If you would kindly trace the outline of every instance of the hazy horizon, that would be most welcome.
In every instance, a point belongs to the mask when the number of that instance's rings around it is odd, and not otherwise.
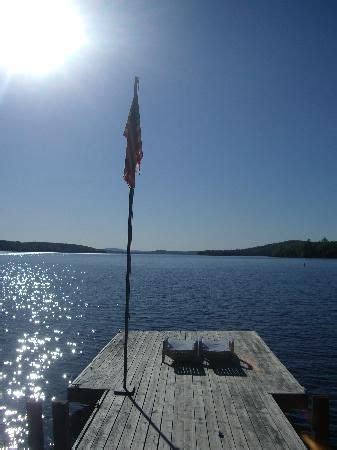
[[[249,248],[257,247],[284,242],[285,241],[275,241],[269,242],[260,243],[246,247],[238,247],[236,246],[228,248],[223,247],[211,248],[197,248],[193,249],[183,248],[176,248],[170,249],[164,248],[150,248],[146,249],[138,248],[131,247],[131,251],[144,252],[166,251],[173,252],[189,252],[209,250],[239,250]],[[80,245],[95,248],[98,250],[104,250],[109,249],[113,250],[126,252],[126,247],[118,247],[111,245],[106,246],[102,247],[96,247],[90,244],[86,243],[71,242],[49,241],[40,241],[36,240],[30,241],[17,240],[17,239],[12,242],[46,242],[54,244]],[[291,242],[297,240],[301,241],[305,241],[308,239],[290,239]],[[309,238],[312,242],[316,242],[315,241]],[[323,238],[316,241],[320,241],[326,237]],[[332,238],[331,241],[335,241]]]

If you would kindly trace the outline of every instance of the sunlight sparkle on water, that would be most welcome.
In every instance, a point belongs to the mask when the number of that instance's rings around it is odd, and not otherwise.
[[[48,392],[50,369],[57,361],[62,359],[65,351],[72,357],[76,357],[78,345],[72,338],[78,337],[77,330],[73,329],[72,310],[72,303],[69,295],[62,291],[58,280],[63,280],[63,287],[74,283],[76,276],[70,268],[58,273],[48,266],[42,264],[33,266],[27,263],[9,263],[0,267],[0,313],[5,327],[0,342],[0,381],[1,403],[6,406],[0,408],[0,420],[6,433],[8,444],[14,447],[25,443],[26,435],[25,402],[27,398],[49,400],[54,393]],[[68,384],[69,375],[64,381],[65,389]],[[80,295],[77,289],[76,296]]]

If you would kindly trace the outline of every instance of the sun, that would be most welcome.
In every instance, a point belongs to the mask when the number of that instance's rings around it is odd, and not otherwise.
[[[10,73],[27,73],[40,75],[48,73],[64,65],[67,60],[84,45],[87,41],[83,20],[70,0],[0,0],[0,67]]]

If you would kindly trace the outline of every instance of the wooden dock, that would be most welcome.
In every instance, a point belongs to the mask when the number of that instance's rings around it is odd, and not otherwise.
[[[117,334],[92,362],[71,384],[68,391],[69,400],[87,402],[99,395],[100,399],[73,447],[80,449],[166,449],[170,448],[183,449],[305,449],[305,446],[290,424],[271,394],[282,394],[290,397],[303,396],[305,390],[296,380],[257,334],[251,331],[200,331],[196,332],[174,331],[131,331],[129,337],[129,379],[136,389],[134,397],[115,396],[114,389],[121,387],[123,375],[123,333]],[[161,364],[162,343],[165,338],[192,339],[199,337],[211,339],[234,339],[236,353],[240,360],[240,364],[223,366],[211,369],[205,366],[172,366],[168,357],[167,363]]]

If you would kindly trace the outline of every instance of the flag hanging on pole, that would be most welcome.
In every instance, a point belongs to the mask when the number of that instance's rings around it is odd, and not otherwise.
[[[139,79],[135,76],[134,91],[134,96],[125,128],[124,135],[127,140],[124,175],[124,179],[127,183],[129,187],[129,204],[128,227],[127,257],[126,284],[125,315],[124,340],[124,360],[123,383],[122,389],[115,389],[114,392],[117,395],[127,395],[131,396],[135,393],[135,389],[127,385],[128,363],[128,345],[129,323],[130,315],[129,310],[130,296],[131,292],[130,285],[131,263],[132,224],[133,212],[133,203],[135,183],[135,177],[136,169],[139,168],[141,160],[143,156],[142,147],[138,94]]]
[[[126,137],[127,141],[124,174],[124,179],[131,189],[135,187],[135,174],[138,167],[138,170],[143,156],[141,135],[140,118],[138,98],[139,79],[136,76],[134,86],[134,95],[127,121],[124,132],[124,136]]]

